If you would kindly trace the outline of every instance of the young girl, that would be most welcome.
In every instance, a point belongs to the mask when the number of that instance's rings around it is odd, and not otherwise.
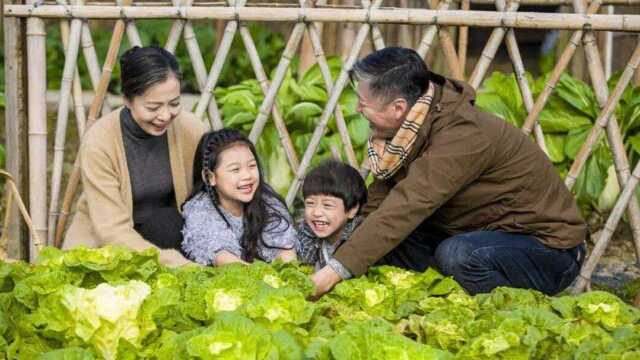
[[[193,172],[194,185],[193,192],[182,208],[185,221],[182,248],[186,255],[200,264],[217,266],[234,262],[250,262],[257,259],[269,262],[278,258],[286,261],[295,260],[295,232],[291,217],[283,201],[264,180],[254,145],[239,130],[223,129],[206,133],[201,139],[196,151]]]

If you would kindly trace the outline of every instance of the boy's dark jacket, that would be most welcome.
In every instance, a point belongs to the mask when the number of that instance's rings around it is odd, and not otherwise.
[[[373,264],[394,248],[420,224],[427,219],[451,235],[480,230],[499,230],[512,233],[531,234],[547,246],[561,249],[572,248],[585,240],[587,228],[574,199],[547,157],[536,144],[519,129],[496,117],[474,107],[475,92],[468,84],[444,78],[432,73],[431,78],[436,85],[435,99],[406,163],[390,181],[375,180],[368,190],[368,202],[364,209],[365,220],[348,241],[339,248],[333,256],[356,276],[361,275]]]
[[[322,248],[324,240],[315,235],[307,223],[303,219],[298,223],[296,235],[297,239],[296,246],[296,253],[300,262],[311,265],[315,265],[317,268],[321,268],[327,265],[322,255]],[[335,243],[329,246],[333,249],[338,249],[352,234],[358,226],[362,223],[363,219],[361,216],[356,216],[354,219],[347,221],[341,232],[339,237]],[[332,250],[329,255],[333,254]]]

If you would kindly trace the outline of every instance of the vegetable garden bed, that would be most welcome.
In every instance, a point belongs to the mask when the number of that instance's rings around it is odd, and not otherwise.
[[[0,352],[10,359],[443,359],[640,359],[640,312],[609,293],[596,291],[574,296],[549,297],[535,291],[499,287],[490,294],[468,296],[453,279],[445,277],[430,269],[423,274],[385,266],[374,268],[365,276],[342,282],[331,292],[315,302],[307,301],[312,292],[312,285],[308,278],[312,268],[295,264],[274,263],[270,265],[258,262],[248,266],[236,264],[218,268],[193,266],[171,269],[159,265],[155,250],[136,253],[117,246],[99,249],[78,248],[65,253],[54,248],[46,248],[34,265],[21,262],[0,264]]]

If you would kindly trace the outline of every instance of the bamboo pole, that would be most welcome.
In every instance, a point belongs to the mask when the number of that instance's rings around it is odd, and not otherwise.
[[[438,26],[434,24],[427,27],[416,51],[420,56],[424,59],[431,48],[436,35],[438,31]],[[451,0],[443,0],[437,5],[436,11],[444,11],[448,10],[451,4]]]
[[[6,169],[14,176],[18,193],[28,194],[28,149],[27,134],[28,130],[26,93],[27,83],[27,74],[25,70],[27,60],[25,43],[25,27],[26,19],[20,18],[5,18],[3,24],[4,28],[5,96],[4,122],[5,128]],[[17,205],[5,208],[14,215],[10,218],[9,230],[5,232],[10,240],[8,245],[9,249],[8,255],[13,258],[20,259],[26,258],[29,244],[28,237],[22,226],[18,213]]]
[[[72,87],[72,97],[74,108],[74,113],[76,120],[76,124],[79,134],[83,134],[86,120],[86,117],[83,99],[83,94],[80,79],[78,68],[76,63],[76,67],[73,80]],[[68,47],[69,27],[69,23],[66,21],[61,21],[61,37],[63,41],[63,46],[65,53]]]
[[[310,23],[307,27],[316,59],[323,77],[328,94],[331,93],[333,86],[333,81],[331,77],[330,71],[323,49],[318,29],[315,24]],[[344,151],[347,156],[347,160],[352,167],[357,168],[357,160],[348,130],[340,105],[336,103],[336,108],[334,114]]]
[[[562,5],[572,5],[572,0],[520,0],[521,5],[555,6]],[[252,2],[251,5],[257,7],[271,7],[276,8],[291,7],[290,3],[269,2],[266,0],[262,2]],[[632,6],[640,4],[640,0],[608,0],[602,3],[605,5]],[[336,9],[340,10],[344,9],[357,8],[356,6],[345,5],[346,0],[334,0],[334,4],[330,5],[326,5],[326,1],[324,1],[323,7]],[[194,6],[201,7],[212,7],[216,6],[221,7],[226,5],[226,1],[198,1]],[[172,6],[171,1],[162,1],[145,1],[142,6]],[[116,1],[105,1],[99,0],[97,1],[90,1],[86,3],[89,5],[114,5]],[[491,0],[471,0],[471,4],[490,5],[494,5],[495,1]],[[464,0],[453,0],[457,3]],[[140,6],[136,4],[132,6]]]
[[[92,103],[90,108],[85,130],[88,130],[96,121],[104,100],[111,77],[112,71],[117,58],[118,53],[125,29],[125,25],[123,20],[118,20],[115,24],[112,36],[100,79],[96,91],[96,95]],[[59,247],[62,245],[62,239],[70,209],[80,182],[80,167],[78,155],[76,157],[73,169],[68,181],[55,233],[54,246]],[[125,5],[131,4],[133,0],[122,0]],[[45,97],[43,94],[43,101]]]
[[[468,43],[468,33],[469,27],[465,26],[461,26],[459,29],[458,42],[458,50],[459,62],[464,74],[466,70],[466,66]],[[461,10],[466,11],[470,10],[470,0],[461,0]]]
[[[600,54],[596,45],[596,41],[595,34],[591,31],[587,31],[583,38],[583,42],[590,76],[598,102],[601,108],[605,106],[609,97],[607,81],[605,76],[606,71],[601,61]],[[619,126],[614,114],[611,114],[606,127],[607,135],[613,155],[615,167],[617,171],[619,184],[623,188],[630,175],[630,168]],[[640,263],[640,208],[636,197],[631,199],[628,208],[628,215],[630,222],[635,248],[637,263]],[[576,0],[576,5],[573,7],[579,12],[585,13],[586,5],[583,0]]]
[[[184,26],[183,35],[188,54],[192,62],[192,64],[199,89],[202,93],[206,84],[207,76],[206,68],[194,30],[191,22],[187,21]],[[207,108],[208,118],[210,128],[213,129],[219,126],[213,119],[221,119],[217,105],[215,101],[210,101]],[[187,6],[191,6],[192,0],[187,0]]]
[[[637,69],[635,73],[634,80],[634,84],[636,87],[640,87],[640,69]],[[640,44],[640,36],[638,36],[637,39],[637,43]]]
[[[503,40],[508,29],[504,27],[496,27],[492,32],[472,73],[469,78],[469,82],[474,89],[479,88],[486,73],[497,52],[499,47]],[[519,7],[519,3],[515,2],[509,4],[506,10],[508,12],[515,12]]]
[[[380,29],[378,25],[374,23],[371,23],[371,34],[373,43],[376,51],[385,48],[384,38]],[[367,11],[372,10],[372,6],[370,0],[361,0],[361,4],[363,9],[367,9]]]
[[[455,46],[450,32],[448,27],[442,26],[438,30],[438,35],[440,40],[440,44],[446,61],[452,77],[459,80],[464,80],[463,70],[460,64],[460,62],[456,53]],[[438,0],[433,0],[429,2],[431,7],[432,8],[437,8]]]
[[[71,28],[68,37],[68,45],[66,47],[65,60],[62,77],[60,91],[60,100],[57,113],[52,175],[51,186],[51,193],[49,209],[49,226],[47,238],[47,244],[52,245],[54,240],[55,232],[55,225],[57,220],[60,192],[64,162],[64,150],[66,138],[71,90],[74,79],[77,74],[76,63],[78,55],[82,25],[82,21],[78,19],[71,20]],[[66,34],[61,34],[64,38]]]
[[[341,93],[348,80],[348,74],[355,62],[370,30],[370,24],[366,23],[360,27],[350,55],[345,62],[329,96],[327,103],[319,121],[315,129],[309,144],[301,161],[300,166],[293,182],[289,189],[286,199],[287,206],[291,206],[298,191],[307,168],[310,163],[312,158],[316,151],[331,115],[334,111]],[[372,7],[379,7],[383,0],[375,0]]]
[[[13,193],[8,185],[3,190],[4,194],[5,204],[5,215],[3,220],[3,224],[2,231],[0,234],[0,259],[6,259],[8,254],[9,232],[9,228],[11,220],[12,215],[12,210],[14,206],[12,196],[13,198]]]
[[[305,22],[347,22],[404,23],[422,25],[437,24],[441,26],[464,26],[578,30],[589,28],[595,31],[613,31],[636,32],[640,31],[640,15],[571,14],[519,12],[471,11],[452,10],[440,11],[421,9],[379,9],[372,11],[349,9],[307,8]],[[119,19],[124,17],[128,19],[212,19],[248,21],[283,22],[298,22],[300,15],[300,8],[262,8],[258,7],[242,8],[237,11],[231,7],[182,8],[170,7],[132,6],[75,6],[65,7],[58,5],[43,5],[35,7],[31,5],[5,5],[5,16],[13,16],[47,18],[76,18]]]
[[[463,71],[456,53],[455,46],[453,40],[449,31],[448,27],[441,27],[438,32],[439,37],[443,52],[445,56],[445,59],[450,70],[453,78],[460,80],[464,80]]]
[[[195,112],[197,118],[202,118],[205,110],[208,106],[210,102],[216,102],[213,98],[213,91],[222,70],[225,61],[228,54],[239,23],[239,16],[236,16],[247,1],[245,0],[236,0],[234,8],[229,8],[234,10],[234,20],[230,21],[226,24],[223,37],[217,52],[206,82],[202,89],[202,93]],[[218,113],[217,116],[210,120],[212,124],[212,128],[217,130],[223,128],[223,123]],[[185,11],[193,9],[187,9],[185,7]]]
[[[519,49],[514,30],[509,28],[506,33],[506,38],[505,40],[508,52],[513,66],[514,72],[523,100],[527,114],[532,110],[534,102],[532,92],[529,86],[524,65]],[[548,150],[546,146],[543,132],[540,124],[535,124],[534,135],[537,143],[543,151],[544,153],[548,155]],[[506,8],[506,4],[504,0],[496,0],[496,6],[499,10],[503,10]]]
[[[179,19],[174,21],[171,28],[168,36],[164,46],[164,49],[168,51],[173,54],[174,54],[181,36],[183,33],[184,27],[187,21],[188,20]],[[179,7],[183,5],[182,1],[178,0],[173,0],[172,3],[173,6]]]
[[[269,90],[269,82],[261,61],[259,57],[257,49],[249,31],[245,24],[240,24],[240,34],[246,49],[253,68],[254,72],[262,90],[263,94],[267,94]],[[299,160],[284,120],[276,104],[274,104],[272,110],[272,114],[280,142],[282,145],[289,164],[293,172],[295,173],[299,166]]]
[[[43,19],[33,17],[28,19],[26,35],[27,39],[28,93],[28,127],[29,149],[29,209],[33,219],[34,231],[31,236],[29,256],[32,262],[39,253],[38,239],[46,239],[47,233],[47,186],[46,182],[47,176],[47,126],[45,94],[46,90],[46,58],[45,43],[46,33]]]
[[[640,175],[640,163],[638,163],[623,189],[597,241],[589,256],[583,265],[574,287],[570,290],[574,295],[585,290],[590,281],[591,276],[597,264],[597,260],[601,258],[605,251],[631,197],[635,195],[635,188],[637,187]]]
[[[533,108],[525,120],[522,129],[525,134],[529,135],[534,127],[542,110],[546,104],[553,90],[557,84],[562,74],[566,69],[578,46],[582,38],[583,34],[583,30],[578,30],[573,33],[566,47],[557,61],[545,86],[537,98]],[[601,4],[599,1],[592,2],[587,10],[587,14],[593,14],[598,12]]]
[[[142,47],[143,45],[134,20],[129,20],[125,19],[125,29],[129,43],[130,47],[138,46]],[[116,5],[123,6],[122,0],[116,0]]]
[[[37,230],[30,216],[17,188],[16,183],[12,176],[7,172],[3,170],[0,170],[0,176],[6,179],[5,185],[8,189],[9,193],[12,194],[11,198],[15,198],[17,206],[30,233],[33,248],[36,250],[36,254],[42,249],[43,245],[42,241],[40,236],[41,232]],[[8,211],[13,206],[7,206]],[[6,244],[3,240],[2,245]],[[3,238],[5,232],[3,230]]]
[[[304,33],[305,27],[305,23],[299,21],[295,26],[284,50],[274,74],[269,90],[265,95],[262,103],[259,109],[257,117],[249,134],[249,138],[253,143],[257,143],[258,139],[262,132],[265,126],[279,90],[286,75],[287,70],[293,57],[297,51],[300,42]]]
[[[413,48],[414,46],[412,39],[412,33],[409,25],[399,25],[398,28],[399,34],[398,38],[400,46],[408,48]],[[399,6],[402,8],[410,8],[409,0],[399,0]]]
[[[592,129],[577,155],[576,158],[565,179],[565,183],[570,190],[573,186],[578,176],[589,155],[597,142],[603,130],[606,126],[611,116],[614,112],[615,108],[632,77],[634,72],[638,67],[640,63],[640,45],[639,43],[632,55],[632,56],[621,75],[615,88],[603,107],[601,112],[594,124]]]
[[[181,35],[184,37],[185,45],[193,67],[196,78],[198,89],[202,92],[207,76],[206,69],[200,49],[191,22],[187,20],[178,20],[173,23],[164,48],[169,52],[174,53],[179,41]],[[207,109],[208,113],[208,121],[211,129],[215,125],[210,119],[220,118],[219,111],[215,102],[210,102]],[[174,0],[174,6],[192,6],[192,0],[188,0],[181,2],[178,0]]]
[[[86,63],[89,75],[94,91],[97,91],[100,82],[101,72],[99,62],[90,31],[90,28],[85,20],[83,23],[81,48],[82,46],[83,54]],[[112,111],[112,106],[106,98],[102,108],[102,114],[104,115]]]

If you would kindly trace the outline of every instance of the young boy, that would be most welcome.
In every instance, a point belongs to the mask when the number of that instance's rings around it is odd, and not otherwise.
[[[302,189],[304,201],[304,220],[299,224],[297,234],[298,239],[296,251],[300,261],[315,266],[317,271],[328,264],[338,272],[346,271],[344,278],[350,277],[347,270],[339,263],[332,259],[333,254],[349,237],[362,221],[362,217],[358,216],[367,199],[367,190],[363,179],[356,169],[346,164],[334,160],[330,160],[323,163],[309,172],[306,176]]]

